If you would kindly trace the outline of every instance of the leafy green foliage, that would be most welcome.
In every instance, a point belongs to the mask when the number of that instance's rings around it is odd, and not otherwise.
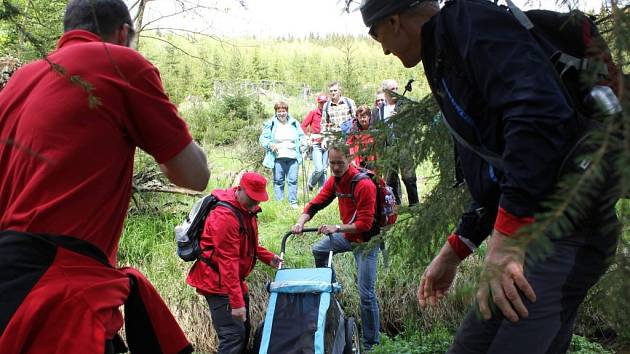
[[[573,335],[571,343],[569,350],[569,353],[574,354],[612,354],[612,352],[604,349],[600,344],[590,341],[586,338],[579,335]]]
[[[67,1],[61,0],[3,0],[0,5],[0,57],[4,54],[11,54],[15,55],[25,62],[41,57],[53,49],[62,32],[62,18]]]
[[[453,335],[450,331],[443,327],[437,326],[427,333],[415,333],[408,335],[403,335],[392,338],[386,336],[382,336],[382,343],[371,350],[370,353],[379,354],[401,353],[412,354],[432,354],[445,353],[449,348],[453,340]]]

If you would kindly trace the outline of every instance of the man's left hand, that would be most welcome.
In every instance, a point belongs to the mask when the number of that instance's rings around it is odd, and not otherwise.
[[[529,315],[518,291],[522,291],[531,302],[536,301],[536,296],[531,286],[524,276],[523,268],[525,253],[525,245],[518,245],[515,241],[495,230],[488,242],[488,249],[485,259],[480,285],[476,295],[480,311],[485,320],[489,320],[492,316],[489,301],[490,296],[494,302],[508,320],[515,322]]]
[[[318,230],[318,233],[323,234],[328,234],[335,233],[340,231],[336,225],[321,225]]]

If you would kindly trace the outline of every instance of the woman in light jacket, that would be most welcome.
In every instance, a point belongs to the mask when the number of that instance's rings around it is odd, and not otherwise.
[[[263,163],[265,167],[273,169],[273,179],[275,200],[283,200],[284,196],[284,186],[286,178],[288,188],[288,199],[292,208],[298,208],[297,192],[298,184],[298,165],[302,163],[301,145],[304,135],[299,122],[293,118],[288,113],[288,107],[287,103],[283,101],[279,101],[274,105],[275,115],[264,124],[262,133],[259,140],[265,151],[265,155]]]

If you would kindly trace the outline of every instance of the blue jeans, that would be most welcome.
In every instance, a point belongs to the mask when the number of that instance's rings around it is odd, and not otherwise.
[[[284,200],[284,192],[285,178],[288,186],[288,197],[289,203],[297,205],[298,201],[297,197],[298,193],[298,164],[297,159],[279,158],[275,160],[275,165],[273,170],[274,180],[274,192],[276,200]]]
[[[326,179],[326,170],[328,163],[328,149],[321,149],[321,144],[313,144],[312,149],[312,159],[314,166],[314,170],[309,178],[308,185],[315,188],[316,183],[321,189]]]
[[[352,251],[354,254],[357,273],[357,285],[359,290],[362,327],[362,339],[367,350],[380,342],[380,328],[379,307],[375,289],[377,274],[378,244],[369,250],[352,250],[351,244],[340,232],[333,234],[333,252],[334,254]],[[327,266],[328,257],[330,249],[330,238],[327,236],[312,247],[312,251],[315,259],[315,263],[317,267],[323,267]]]

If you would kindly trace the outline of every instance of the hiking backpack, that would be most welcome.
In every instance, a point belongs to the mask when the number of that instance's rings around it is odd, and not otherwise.
[[[177,244],[177,253],[180,258],[185,261],[193,261],[200,259],[209,264],[209,260],[201,257],[203,253],[213,247],[202,249],[200,244],[205,224],[206,219],[212,210],[218,206],[222,206],[228,208],[238,219],[241,234],[245,229],[242,217],[241,212],[229,203],[220,200],[212,194],[210,194],[196,201],[185,220],[180,224],[175,227],[175,236]]]
[[[520,24],[528,30],[543,49],[551,52],[549,59],[555,70],[556,76],[566,98],[576,112],[582,133],[560,166],[558,175],[572,167],[574,158],[585,153],[585,142],[591,133],[603,118],[621,113],[621,105],[615,93],[621,90],[619,82],[620,69],[613,63],[609,48],[599,32],[592,18],[577,10],[566,13],[544,10],[521,11],[511,0],[506,0],[507,7]],[[478,144],[468,141],[458,133],[442,114],[442,120],[454,139],[464,147],[472,151],[498,170],[504,171],[502,156]],[[588,168],[590,160],[579,161],[577,169],[583,171]]]
[[[351,179],[351,189],[349,194],[345,194],[338,192],[336,182],[334,187],[335,193],[338,198],[351,198],[352,202],[356,205],[356,201],[354,197],[354,190],[357,183],[364,179],[369,179],[376,185],[376,207],[374,219],[374,222],[378,229],[373,225],[372,229],[376,229],[380,232],[380,229],[393,224],[396,222],[398,214],[398,206],[395,199],[392,188],[387,185],[383,179],[375,175],[375,173],[369,170],[362,168],[358,168],[359,172]],[[349,223],[354,223],[356,216],[356,210],[353,216]],[[374,235],[371,233],[370,237]]]

